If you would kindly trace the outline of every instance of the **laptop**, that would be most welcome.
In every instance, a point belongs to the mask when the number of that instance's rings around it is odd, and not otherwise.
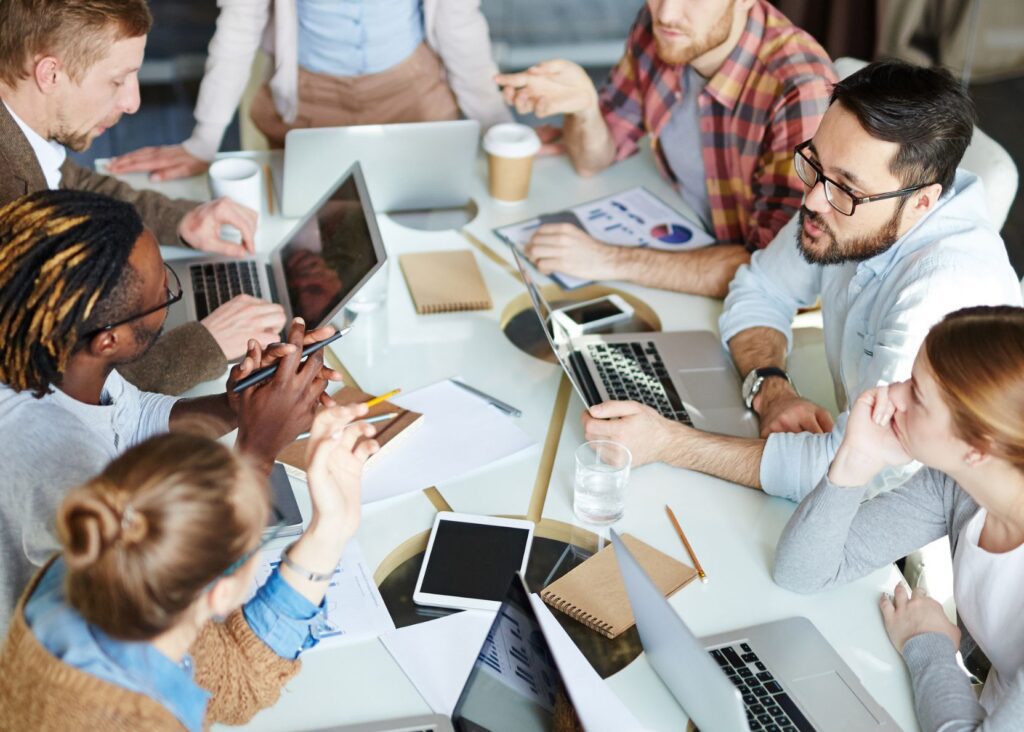
[[[807,618],[796,617],[697,639],[612,529],[611,538],[644,651],[652,668],[693,722],[702,730],[722,730],[726,732],[794,732],[871,730],[881,732],[900,730],[898,725],[870,695],[844,661]]]
[[[464,207],[470,199],[469,193],[473,181],[480,136],[480,124],[473,120],[446,121],[291,130],[286,134],[282,210],[285,216],[301,215],[309,201],[319,198],[333,181],[331,171],[344,169],[356,161],[361,163],[377,211],[388,213]]]
[[[429,714],[327,728],[320,732],[480,732],[504,730],[523,732],[545,732],[553,729],[556,716],[564,721],[572,706],[563,678],[543,629],[528,599],[529,589],[521,573],[516,573],[457,701],[452,716]]]
[[[239,294],[247,294],[282,304],[289,323],[293,317],[302,317],[309,326],[318,327],[331,321],[344,305],[385,262],[386,254],[366,185],[359,164],[355,163],[332,183],[279,245],[263,258],[204,257],[173,260],[167,263],[181,281],[183,292],[182,307],[169,309],[167,328],[205,317],[219,306]]]
[[[654,408],[664,417],[710,432],[756,438],[759,433],[756,415],[743,404],[739,380],[731,360],[714,334],[708,331],[691,331],[607,334],[570,337],[551,319],[551,309],[533,280],[522,256],[514,247],[510,247],[534,308],[550,345],[562,367],[582,400],[588,407],[610,400],[633,400]]]

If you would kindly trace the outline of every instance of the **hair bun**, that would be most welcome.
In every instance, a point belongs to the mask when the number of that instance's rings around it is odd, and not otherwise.
[[[70,568],[77,569],[88,567],[97,561],[121,535],[120,520],[113,508],[87,488],[77,490],[71,494],[62,506],[58,518],[58,527],[64,549],[65,560]]]
[[[123,509],[120,525],[120,535],[122,540],[126,545],[130,546],[139,542],[145,539],[149,528],[147,518],[130,504]]]

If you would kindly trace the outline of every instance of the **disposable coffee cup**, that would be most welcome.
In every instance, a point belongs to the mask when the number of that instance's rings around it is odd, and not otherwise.
[[[239,158],[224,158],[216,161],[209,167],[209,181],[211,193],[214,198],[226,197],[259,213],[261,209],[262,177],[260,167],[255,161]]]
[[[512,203],[524,200],[528,195],[533,160],[541,145],[540,139],[533,129],[525,125],[514,123],[505,123],[492,126],[484,136],[483,147],[488,156],[489,170],[489,188],[491,196],[498,201]]]

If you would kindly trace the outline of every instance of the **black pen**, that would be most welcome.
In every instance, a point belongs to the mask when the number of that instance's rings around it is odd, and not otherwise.
[[[270,377],[278,370],[278,363],[273,364],[257,370],[237,383],[232,390],[235,394]],[[347,334],[352,328],[344,328],[333,335],[321,341],[310,344],[305,347],[302,352],[301,357],[306,358],[311,354],[322,349]]]

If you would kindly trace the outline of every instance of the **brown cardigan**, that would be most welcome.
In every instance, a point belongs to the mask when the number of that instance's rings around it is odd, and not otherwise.
[[[125,689],[70,666],[52,656],[38,641],[25,623],[24,607],[50,563],[39,571],[22,596],[16,608],[0,658],[0,730],[29,730],[44,732],[68,730],[181,732],[183,726],[164,706],[144,695]],[[204,627],[191,650],[196,682],[212,694],[204,723],[206,728],[215,723],[238,725],[246,722],[259,711],[276,703],[283,686],[300,671],[300,662],[280,658],[251,631],[240,610],[235,610],[224,623],[210,622]]]
[[[174,329],[163,335],[141,359],[117,369],[125,378],[143,390],[176,395],[203,381],[219,377],[227,366],[226,358],[208,330],[199,323],[193,322]],[[160,243],[178,243],[177,227],[182,217],[198,204],[192,201],[173,200],[153,191],[140,191],[111,177],[98,174],[76,164],[68,157],[61,168],[61,188],[97,192],[133,204],[139,212],[146,226],[152,230]],[[0,102],[0,206],[26,194],[48,189],[46,180],[31,145],[4,105]]]

